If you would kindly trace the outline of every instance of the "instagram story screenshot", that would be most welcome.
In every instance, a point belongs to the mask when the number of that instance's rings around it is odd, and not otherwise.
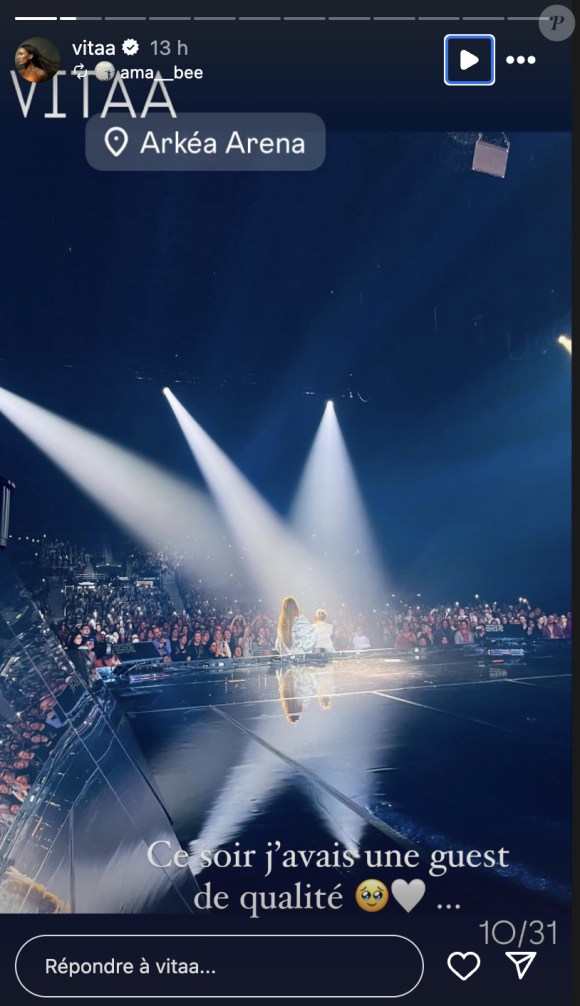
[[[271,0],[124,0],[123,4],[37,0],[3,8],[2,298],[0,336],[0,923],[3,1000],[20,1006],[37,998],[74,1000],[399,999],[418,1006],[571,1003],[572,754],[571,447],[572,287],[572,6],[527,0],[373,0],[275,3]]]

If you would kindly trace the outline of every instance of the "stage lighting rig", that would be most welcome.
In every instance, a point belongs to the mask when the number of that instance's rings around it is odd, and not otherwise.
[[[455,171],[462,172],[470,169],[477,172],[489,174],[501,178],[505,177],[510,147],[510,141],[504,132],[497,134],[489,134],[470,132],[448,132],[448,136],[450,143],[444,154],[445,159]]]
[[[571,338],[563,334],[558,337],[558,343],[564,347],[571,356],[572,353],[572,342]]]
[[[0,549],[5,549],[8,543],[9,531],[10,504],[11,494],[15,487],[15,483],[4,477],[0,477]]]
[[[505,178],[510,147],[510,142],[504,132],[499,139],[488,140],[483,138],[485,134],[481,133],[475,144],[472,165],[473,170],[501,178]]]

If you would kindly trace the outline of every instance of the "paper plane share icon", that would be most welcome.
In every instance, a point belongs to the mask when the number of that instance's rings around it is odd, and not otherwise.
[[[515,964],[518,974],[518,978],[521,980],[524,976],[537,955],[537,952],[506,952],[506,956]]]

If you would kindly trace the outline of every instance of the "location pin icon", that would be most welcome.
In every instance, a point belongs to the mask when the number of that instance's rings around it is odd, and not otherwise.
[[[108,129],[104,137],[104,141],[108,149],[113,156],[118,157],[124,150],[128,142],[128,135],[124,128],[116,126]]]

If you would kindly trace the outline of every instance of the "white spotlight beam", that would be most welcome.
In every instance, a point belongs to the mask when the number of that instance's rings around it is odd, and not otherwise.
[[[285,595],[294,594],[308,617],[313,617],[313,609],[324,603],[329,603],[333,592],[331,583],[306,549],[302,547],[264,499],[180,403],[167,387],[164,392],[203,475],[240,548],[244,550],[253,578],[262,595],[269,605],[277,606]]]
[[[332,571],[334,580],[343,585],[342,592],[348,599],[381,602],[385,595],[384,577],[366,511],[332,401],[328,401],[305,467],[292,509],[292,522],[304,541],[313,538],[317,551],[323,552]]]
[[[215,564],[216,550],[222,542],[222,533],[215,518],[215,512],[206,496],[159,466],[71,422],[12,393],[0,388],[0,411],[71,479],[82,491],[124,528],[147,544],[156,546],[170,536],[177,544],[195,535],[204,537],[203,553],[211,552]]]

